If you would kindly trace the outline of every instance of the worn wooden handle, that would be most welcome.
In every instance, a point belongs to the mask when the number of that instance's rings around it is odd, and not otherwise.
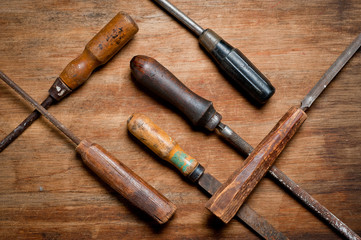
[[[217,191],[206,204],[206,208],[210,210],[214,214],[224,222],[227,223],[231,220],[247,197],[266,173],[292,137],[307,117],[306,113],[299,108],[293,106],[280,120],[272,130],[256,148],[246,160],[245,164],[234,172],[225,183]]]
[[[165,132],[159,127],[155,124],[145,115],[136,113],[131,116],[128,121],[128,130],[138,139],[142,142],[155,153],[161,158],[169,162],[173,165],[185,176],[189,176],[196,168],[199,164],[196,160],[184,152],[182,148]]]
[[[167,222],[174,213],[176,209],[176,206],[160,193],[137,175],[135,173],[100,146],[83,139],[77,147],[76,150],[81,155],[83,162],[103,180],[124,197],[137,207],[144,211],[148,214],[160,224]]]
[[[68,64],[60,75],[60,77],[67,86],[73,90],[75,89],[86,81],[95,68],[106,63],[113,56],[137,33],[138,27],[131,17],[127,14],[123,12],[120,12],[91,39],[80,56],[75,59]]]
[[[169,102],[183,112],[194,125],[204,126],[215,113],[215,110],[212,103],[191,91],[168,70],[153,58],[145,56],[135,56],[131,61],[130,66],[134,77],[136,81],[158,96]]]

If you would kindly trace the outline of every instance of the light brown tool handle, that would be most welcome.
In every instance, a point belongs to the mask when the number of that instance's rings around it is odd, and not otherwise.
[[[132,18],[127,14],[123,12],[120,12],[89,41],[81,55],[68,64],[60,75],[60,77],[67,86],[73,90],[77,88],[87,80],[95,68],[105,63],[121,49],[138,31],[138,27]]]
[[[128,123],[128,130],[138,139],[142,142],[155,153],[161,158],[169,162],[173,165],[185,176],[190,175],[196,168],[199,164],[196,160],[184,152],[182,148],[165,132],[159,127],[155,124],[146,116],[142,114],[135,113],[129,118]]]
[[[214,214],[224,222],[227,223],[231,220],[251,192],[266,173],[279,155],[307,117],[306,113],[299,108],[293,106],[280,120],[277,124],[255,149],[246,160],[245,164],[234,172],[228,179],[225,184],[223,184],[206,204],[206,208],[210,210]]]
[[[82,140],[75,150],[81,155],[83,162],[103,180],[124,197],[137,207],[144,211],[148,214],[160,224],[167,222],[174,213],[177,207],[160,193],[142,179],[126,166],[114,157],[99,145],[90,142],[86,140]]]

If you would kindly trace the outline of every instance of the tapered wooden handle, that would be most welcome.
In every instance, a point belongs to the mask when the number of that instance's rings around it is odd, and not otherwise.
[[[293,106],[280,120],[272,130],[255,149],[246,160],[245,164],[234,172],[225,183],[217,191],[206,204],[206,208],[210,210],[214,214],[224,222],[227,223],[231,220],[248,196],[265,174],[285,147],[288,142],[296,132],[307,117],[306,113],[299,108]]]
[[[188,119],[195,125],[201,126],[205,126],[216,112],[211,101],[209,101],[194,93],[180,81],[167,69],[153,58],[145,56],[135,56],[131,61],[130,66],[134,77],[136,81],[158,96],[169,102],[185,114]]]
[[[126,166],[115,158],[102,147],[94,143],[92,143],[86,140],[82,140],[75,150],[81,155],[83,162],[103,180],[124,197],[137,207],[144,211],[148,214],[160,224],[167,222],[174,213],[176,209],[176,206]]]
[[[75,89],[86,81],[95,68],[106,63],[113,56],[137,33],[138,27],[132,18],[127,14],[123,12],[120,12],[89,41],[81,55],[68,64],[60,75],[61,80],[70,88],[73,90]]]
[[[155,124],[145,115],[136,113],[131,116],[128,121],[128,130],[138,139],[142,142],[162,159],[169,162],[173,165],[185,176],[189,176],[196,168],[199,164],[196,160],[184,152],[182,148],[165,132],[159,127]]]

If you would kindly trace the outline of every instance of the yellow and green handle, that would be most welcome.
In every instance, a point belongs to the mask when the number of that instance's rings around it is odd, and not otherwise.
[[[132,134],[149,148],[161,158],[175,166],[183,175],[189,178],[193,181],[195,181],[204,173],[204,169],[196,160],[186,153],[184,151],[170,136],[159,127],[155,124],[146,116],[142,114],[134,113],[128,120],[128,129]]]

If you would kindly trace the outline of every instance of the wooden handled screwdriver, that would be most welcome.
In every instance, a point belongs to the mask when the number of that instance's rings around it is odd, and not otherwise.
[[[286,145],[307,117],[305,112],[320,95],[346,63],[353,55],[361,45],[361,33],[346,50],[345,50],[330,69],[316,84],[301,102],[301,107],[293,107],[286,113],[272,130],[255,149],[246,160],[245,164],[240,168],[236,170],[206,204],[206,208],[226,223],[231,220],[248,196],[267,172]]]
[[[85,82],[90,76],[94,69],[108,62],[138,31],[138,27],[131,17],[127,14],[123,12],[120,12],[90,40],[81,54],[67,65],[60,75],[56,80],[49,90],[49,95],[41,104],[46,110],[53,104],[60,101]],[[5,138],[0,143],[0,152],[2,151],[28,128],[41,114],[36,110],[35,110]]]
[[[204,29],[187,16],[168,1],[166,0],[153,0],[157,3],[169,13],[186,26],[197,36],[200,44],[210,55],[222,71],[239,86],[240,86],[245,94],[252,100],[259,104],[265,103],[274,93],[275,89],[268,80],[246,57],[241,51],[233,47],[218,35],[211,29]]]
[[[10,79],[5,74],[0,71],[0,78],[5,82],[29,102],[42,114],[71,140],[77,145],[75,150],[81,155],[83,162],[105,182],[124,197],[137,207],[148,214],[159,223],[162,224],[168,221],[174,213],[177,207],[125,165],[118,160],[98,144],[85,140],[81,140],[77,137],[68,129],[64,126],[56,119],[44,108],[33,99]]]
[[[204,167],[182,149],[175,140],[143,114],[135,113],[128,119],[128,130],[137,138],[161,158],[174,166],[187,178],[207,192],[208,194],[213,195],[221,185],[219,181],[209,173],[205,172]],[[289,239],[278,231],[261,216],[256,213],[251,207],[245,204],[238,210],[236,217],[245,223],[261,236],[265,239]]]
[[[178,108],[194,125],[203,127],[211,131],[216,130],[224,139],[230,143],[246,157],[253,151],[253,147],[245,141],[229,127],[221,122],[222,117],[214,108],[211,102],[197,95],[188,88],[182,83],[168,70],[154,59],[146,56],[137,56],[132,59],[130,65],[134,80],[149,90]],[[325,207],[321,204],[295,182],[275,166],[272,166],[268,171],[270,176],[284,187],[291,193],[301,202],[305,204],[315,214],[321,218],[344,236],[350,239],[356,239],[352,236],[358,236],[347,225],[340,220]]]

